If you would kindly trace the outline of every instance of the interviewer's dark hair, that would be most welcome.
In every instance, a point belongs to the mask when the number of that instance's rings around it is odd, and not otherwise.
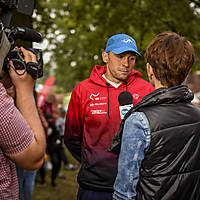
[[[190,70],[194,62],[194,50],[192,45],[189,41],[177,34],[172,32],[163,32],[156,36],[147,47],[146,54],[147,62],[152,66],[155,77],[160,81],[162,85],[170,87],[172,86],[179,85],[184,81]]]

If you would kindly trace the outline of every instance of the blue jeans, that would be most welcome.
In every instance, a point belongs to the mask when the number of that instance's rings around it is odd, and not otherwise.
[[[32,194],[34,186],[36,173],[38,171],[34,170],[25,170],[17,166],[16,167],[18,180],[19,188],[19,200],[31,200],[32,196]]]
[[[103,192],[88,190],[84,189],[80,187],[79,188],[78,193],[77,200],[112,200],[112,192]]]

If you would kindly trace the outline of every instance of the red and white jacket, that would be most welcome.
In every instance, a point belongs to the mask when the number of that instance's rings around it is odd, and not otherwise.
[[[154,87],[146,81],[140,78],[141,73],[133,69],[127,80],[121,84],[118,88],[114,88],[112,85],[108,84],[102,76],[106,71],[106,66],[97,65],[93,69],[89,78],[79,83],[73,90],[66,117],[65,132],[65,143],[69,150],[75,158],[81,162],[81,168],[78,177],[78,181],[80,186],[86,189],[101,191],[113,191],[113,185],[117,171],[118,156],[108,152],[110,146],[113,138],[119,127],[121,121],[119,107],[118,96],[123,91],[129,91],[133,97],[133,105],[137,104],[143,97],[153,91]]]

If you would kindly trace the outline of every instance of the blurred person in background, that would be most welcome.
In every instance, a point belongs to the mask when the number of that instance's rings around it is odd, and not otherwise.
[[[54,188],[56,186],[55,181],[56,178],[60,169],[60,162],[61,164],[60,158],[57,153],[58,146],[60,146],[61,139],[55,126],[56,117],[55,114],[56,98],[54,94],[53,93],[49,93],[51,94],[48,94],[43,105],[39,108],[41,115],[42,116],[43,116],[47,124],[46,124],[45,128],[47,136],[47,148],[46,155],[47,159],[49,156],[52,166],[51,180],[51,184]],[[40,178],[40,184],[45,184],[46,182],[46,168],[49,161],[45,162],[45,160],[42,166],[39,170]]]
[[[67,170],[73,170],[77,168],[77,167],[71,164],[68,159],[65,153],[63,146],[63,134],[64,124],[63,119],[64,121],[63,115],[64,113],[61,112],[62,116],[58,117],[58,110],[56,106],[57,104],[56,96],[53,93],[48,95],[43,106],[40,108],[48,124],[47,139],[47,155],[49,156],[51,164],[52,164],[51,175],[51,185],[56,188],[56,178],[66,178],[63,174],[59,173],[61,168],[61,164],[63,160],[64,164],[64,169]],[[44,169],[43,167],[41,172],[44,174],[41,176],[42,180],[41,183],[44,184],[45,182],[45,174]]]
[[[54,94],[48,94],[44,103],[45,104],[40,107],[42,108],[40,108],[43,113],[46,119],[46,116],[49,116],[47,117],[51,116],[52,122],[55,123],[56,119],[55,114],[54,116],[55,111],[55,107],[54,109],[56,102],[56,98]]]
[[[50,115],[46,115],[46,118],[48,122],[49,126],[48,130],[47,143],[47,154],[50,158],[51,164],[52,164],[51,175],[51,185],[54,187],[56,187],[56,179],[58,176],[61,166],[61,161],[62,161],[60,153],[60,148],[62,148],[62,139],[54,123],[54,118]]]
[[[64,109],[60,108],[59,116],[56,120],[56,124],[55,122],[56,127],[60,134],[62,141],[62,146],[60,148],[60,153],[61,159],[64,163],[64,169],[67,170],[74,170],[78,168],[77,166],[72,164],[67,157],[63,144],[64,134],[65,123],[65,119],[66,113]]]

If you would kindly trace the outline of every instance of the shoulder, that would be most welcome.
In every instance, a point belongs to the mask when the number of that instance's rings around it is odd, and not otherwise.
[[[132,114],[126,119],[125,124],[129,124],[133,126],[137,126],[138,128],[141,127],[145,129],[148,129],[149,127],[149,122],[146,116],[143,112],[132,112],[134,113],[130,113]]]
[[[138,146],[139,144],[144,146],[144,148],[148,147],[149,143],[150,145],[151,135],[149,123],[144,113],[140,112],[133,112],[126,120],[124,126],[122,138],[122,144],[125,144],[125,146],[129,146],[130,143],[131,147],[128,148],[137,148],[137,144]],[[136,147],[133,147],[134,146]]]
[[[136,77],[136,81],[141,84],[146,86],[150,88],[154,88],[153,89],[155,88],[151,85],[151,83],[147,81],[142,78],[138,77]]]
[[[92,81],[91,80],[90,78],[84,80],[80,82],[79,82],[73,90],[72,94],[79,96],[82,98],[87,98],[89,94],[90,95],[92,93],[99,91],[101,91],[105,88],[107,87],[105,87],[99,86]]]
[[[80,82],[74,87],[73,91],[87,90],[88,86],[92,83],[90,83],[90,79],[88,78]]]
[[[135,93],[139,94],[139,96],[143,96],[142,97],[154,91],[155,89],[149,82],[141,78],[137,77],[135,77],[135,80],[131,83],[130,83],[128,87],[131,88],[129,89]]]

